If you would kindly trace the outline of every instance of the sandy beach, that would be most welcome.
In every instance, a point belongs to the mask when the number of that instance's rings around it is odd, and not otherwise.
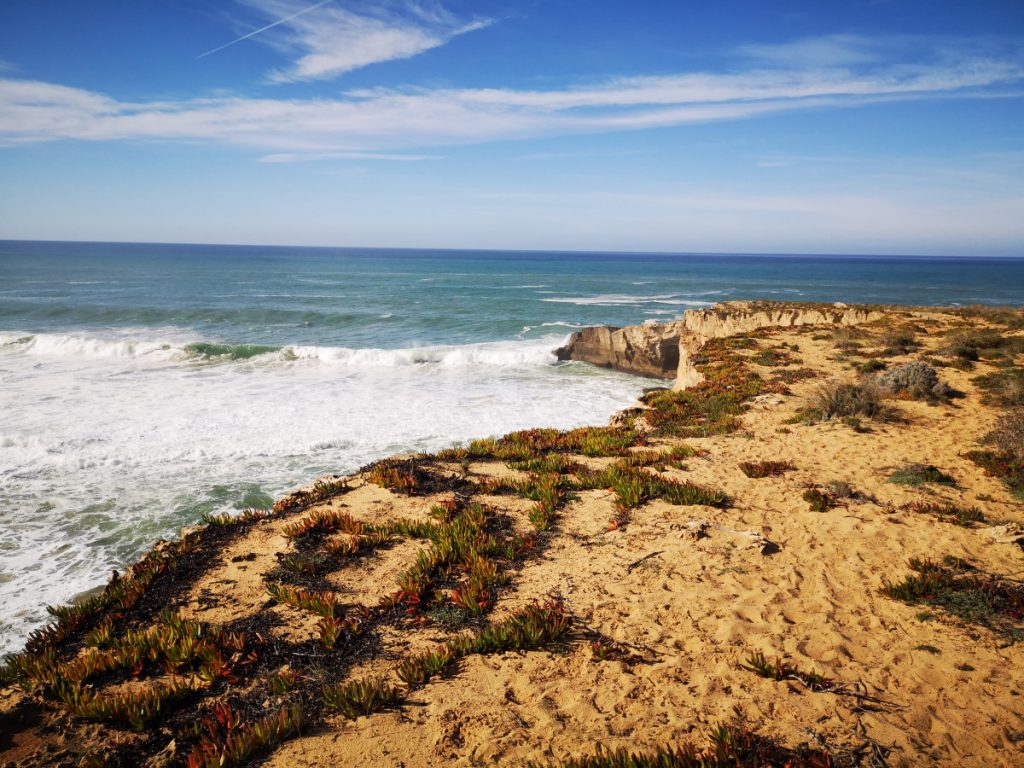
[[[656,391],[604,428],[519,433],[427,456],[398,456],[346,478],[330,477],[278,501],[273,512],[214,519],[157,549],[79,608],[65,611],[4,667],[0,709],[0,765],[198,765],[263,763],[274,766],[613,765],[580,760],[621,749],[652,756],[686,744],[705,751],[722,725],[745,738],[731,755],[743,765],[1012,766],[1024,763],[1024,516],[1019,453],[1013,454],[1013,413],[1019,416],[1024,317],[1020,310],[869,309],[859,323],[787,322],[787,327],[740,322],[751,311],[725,307],[742,331],[699,340],[686,361],[705,379],[691,389]],[[840,383],[855,385],[833,413]]]

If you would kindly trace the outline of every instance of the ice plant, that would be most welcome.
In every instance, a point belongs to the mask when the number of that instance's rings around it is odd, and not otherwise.
[[[326,688],[323,695],[324,703],[327,708],[339,712],[349,719],[353,720],[360,716],[365,716],[400,704],[404,698],[404,691],[389,684],[382,678],[355,680]]]
[[[337,596],[331,592],[320,592],[303,590],[277,583],[270,583],[265,587],[269,595],[279,602],[312,612],[322,616],[333,618],[337,609]]]

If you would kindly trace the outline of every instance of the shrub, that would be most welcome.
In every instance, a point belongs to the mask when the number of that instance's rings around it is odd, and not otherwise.
[[[1003,407],[1012,407],[1024,405],[1024,367],[1016,366],[974,378],[973,382],[983,391],[983,402]]]
[[[957,331],[948,336],[946,344],[938,351],[942,354],[957,357],[963,360],[973,362],[983,358],[1001,358],[1010,357],[1024,350],[1024,337],[1018,336],[1005,336],[996,330],[988,329],[970,329]]]
[[[129,725],[133,730],[142,731],[147,723],[196,691],[194,684],[175,679],[157,686],[116,694],[104,695],[87,688],[61,680],[55,687],[55,692],[73,714],[86,720],[117,722]]]
[[[830,382],[822,385],[810,395],[808,408],[802,415],[813,420],[841,419],[845,417],[863,417],[881,420],[894,420],[896,411],[883,402],[883,390],[872,380],[862,380],[857,382]]]
[[[911,326],[905,325],[887,329],[882,335],[880,339],[882,346],[882,354],[889,356],[905,354],[912,352],[920,346],[916,339],[915,329]]]
[[[944,382],[940,381],[937,373],[933,367],[922,361],[914,361],[899,366],[880,374],[877,378],[879,385],[886,390],[896,395],[909,397],[916,400],[925,400],[929,401],[948,400],[953,394],[953,390]]]
[[[989,451],[974,450],[966,453],[965,457],[982,467],[988,475],[1001,479],[1016,497],[1024,499],[1024,461],[1015,459],[1011,456]]]
[[[304,722],[305,716],[301,707],[297,705],[283,708],[253,723],[243,725],[239,728],[230,730],[222,742],[214,740],[208,735],[204,736],[194,748],[187,758],[188,768],[219,768],[247,763],[257,753],[268,750],[299,732]]]
[[[847,351],[859,349],[862,345],[860,342],[866,337],[865,332],[860,329],[845,327],[839,327],[832,331],[831,338],[836,349]]]
[[[991,445],[998,452],[1019,462],[1024,461],[1024,407],[1018,407],[997,419],[994,429],[983,437],[982,442],[987,445]]]
[[[857,366],[857,370],[861,373],[866,374],[874,373],[878,371],[883,370],[887,367],[885,363],[875,358],[873,358]]]
[[[855,489],[851,484],[845,481],[835,480],[826,484],[827,492],[837,499],[853,499],[864,498],[862,494]]]
[[[768,385],[760,376],[747,370],[742,361],[728,357],[729,350],[719,343],[729,339],[711,339],[699,353],[709,359],[700,366],[706,380],[692,388],[680,391],[658,390],[644,395],[640,400],[650,408],[643,413],[644,420],[659,434],[683,437],[703,437],[735,431],[740,426],[738,417],[747,409],[747,401],[765,391]],[[718,355],[727,356],[723,361],[716,360]]]

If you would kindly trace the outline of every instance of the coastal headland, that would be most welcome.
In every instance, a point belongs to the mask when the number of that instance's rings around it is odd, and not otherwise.
[[[269,510],[206,519],[72,605],[51,608],[54,620],[0,667],[0,766],[370,765],[719,766],[1016,766],[1024,756],[1024,309],[933,308],[730,302],[663,324],[581,330],[558,356],[666,380],[605,427],[527,430],[427,455],[394,456],[349,476],[324,477],[280,500]]]

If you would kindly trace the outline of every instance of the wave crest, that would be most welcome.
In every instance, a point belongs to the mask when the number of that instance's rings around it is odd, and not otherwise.
[[[193,341],[188,343],[67,334],[0,334],[0,357],[25,356],[70,359],[137,359],[156,362],[198,364],[227,364],[234,363],[285,364],[317,363],[335,366],[365,368],[382,368],[418,365],[463,366],[493,366],[500,367],[549,365],[557,362],[553,351],[567,340],[561,333],[536,339],[388,349],[298,345],[272,346],[253,344],[231,344],[208,341]]]

